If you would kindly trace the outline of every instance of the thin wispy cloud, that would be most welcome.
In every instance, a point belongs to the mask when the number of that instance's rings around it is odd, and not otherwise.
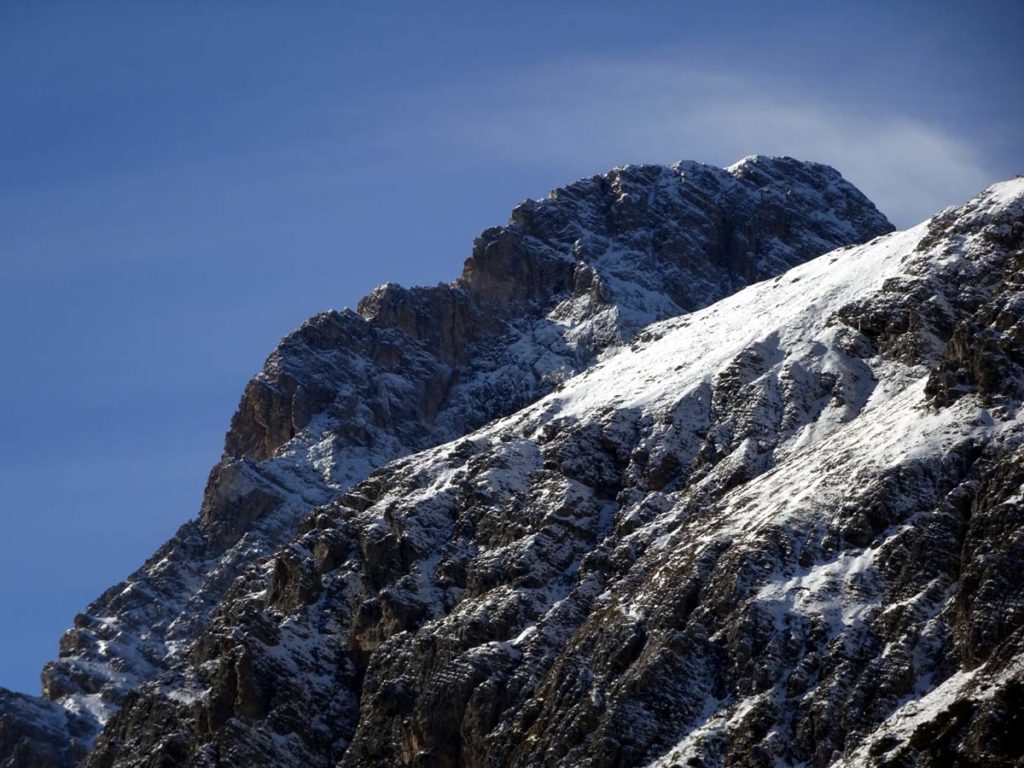
[[[433,126],[436,139],[457,144],[462,150],[500,162],[538,164],[588,172],[627,162],[672,162],[683,158],[725,165],[751,153],[783,155],[829,163],[857,185],[900,227],[910,226],[946,206],[963,201],[997,179],[966,142],[916,118],[884,108],[844,102],[842,95],[796,96],[796,89],[755,74],[697,71],[662,61],[611,61],[577,60],[538,68],[468,97],[457,85],[431,97],[444,105],[431,111],[440,117]]]

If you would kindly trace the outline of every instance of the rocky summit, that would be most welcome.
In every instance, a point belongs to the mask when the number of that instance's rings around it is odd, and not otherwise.
[[[618,168],[516,206],[507,225],[482,232],[458,280],[429,289],[381,285],[352,311],[318,314],[282,341],[244,392],[198,514],[137,571],[77,616],[43,675],[42,698],[0,691],[0,766],[861,766],[1017,765],[1024,752],[1024,425],[1024,179],[1010,180],[899,234],[865,197],[828,166],[754,155],[724,170],[694,163]]]

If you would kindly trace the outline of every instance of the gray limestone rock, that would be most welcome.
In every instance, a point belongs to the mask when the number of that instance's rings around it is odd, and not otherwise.
[[[502,451],[482,448],[478,438],[450,443],[576,383],[594,365],[658,343],[661,321],[696,310],[835,248],[870,240],[892,229],[873,205],[829,167],[785,158],[751,157],[725,170],[697,164],[625,167],[574,184],[516,207],[508,225],[487,230],[477,239],[459,280],[432,288],[380,287],[351,311],[318,314],[280,343],[242,397],[196,521],[188,523],[138,571],[87,608],[61,642],[61,656],[45,669],[43,710],[72,713],[76,734],[57,721],[37,731],[8,703],[5,757],[31,743],[64,763],[75,761],[100,727],[106,725],[89,760],[94,765],[163,764],[363,764],[396,760],[426,765],[512,759],[511,746],[545,711],[532,692],[557,665],[572,626],[582,631],[602,582],[625,578],[640,552],[609,545],[609,537],[637,537],[687,493],[707,504],[772,469],[775,447],[838,406],[852,418],[863,406],[863,382],[874,374],[866,361],[852,375],[794,365],[775,375],[783,350],[769,338],[750,348],[663,414],[607,403],[607,414],[575,425],[550,415],[525,420],[523,437],[501,438]],[[945,336],[914,341],[918,326],[886,309],[881,333],[847,327],[845,344],[870,351],[907,337],[897,356],[926,355]],[[935,391],[974,387],[1013,400],[988,374],[949,343],[947,369],[934,366]],[[445,469],[461,478],[456,488],[435,494],[426,474],[404,457],[447,443],[454,447]],[[515,641],[526,617],[558,609],[568,622],[538,638],[537,660],[525,666]],[[649,644],[649,629],[609,624],[617,650],[608,669],[631,669]],[[598,727],[600,716],[568,710],[544,723],[571,722],[555,739],[564,751]],[[415,536],[406,531],[404,506],[415,497],[439,527]],[[977,326],[995,311],[1007,339],[1016,332],[1014,305],[987,310],[979,303],[971,317]],[[451,635],[423,630],[439,620],[451,623]],[[859,535],[869,541],[874,518],[867,513]],[[680,369],[699,359],[683,349]],[[944,322],[966,320],[958,306]],[[855,301],[834,316],[857,313]],[[519,460],[534,468],[521,478]]]

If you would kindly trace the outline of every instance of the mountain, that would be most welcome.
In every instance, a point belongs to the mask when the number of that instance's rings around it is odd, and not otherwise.
[[[911,448],[925,478],[904,488],[885,474],[901,463],[887,454],[861,456],[879,435],[898,436],[887,417],[916,435],[932,407],[958,429],[967,406],[988,414],[964,433],[987,450],[1012,435],[1003,373],[1017,365],[1006,328],[985,337],[984,312],[1003,312],[1010,278],[984,260],[1019,247],[1019,199],[1013,183],[922,228],[790,270],[817,255],[892,230],[873,205],[829,167],[782,158],[751,157],[725,170],[689,163],[616,169],[517,206],[508,225],[481,233],[458,281],[433,288],[380,287],[351,312],[318,314],[280,344],[244,394],[196,521],[187,524],[138,571],[91,605],[61,641],[61,657],[45,669],[43,699],[0,693],[0,752],[8,765],[65,764],[86,758],[89,765],[330,765],[630,764],[695,749],[705,761],[774,748],[748,721],[772,725],[778,743],[799,713],[780,698],[777,675],[806,677],[801,702],[825,684],[866,697],[884,715],[887,699],[856,688],[862,669],[831,651],[836,642],[870,654],[875,608],[889,597],[889,573],[875,564],[879,519],[909,522],[953,478],[977,485],[983,456],[961,456],[962,474],[929,465],[931,442]],[[938,639],[928,651],[943,663],[909,681],[917,700],[961,668]],[[803,740],[847,754],[855,727],[837,724],[825,739],[814,729]],[[846,492],[861,474],[867,490],[844,501],[807,495],[828,479]],[[823,694],[815,706],[853,713],[840,694]],[[895,494],[916,512],[878,510]],[[919,600],[899,619],[912,629]],[[928,621],[950,622],[942,602]],[[904,592],[923,577],[915,564]],[[922,404],[911,395],[926,376]],[[956,723],[974,728],[973,709]],[[848,634],[848,610],[862,634]],[[941,595],[959,600],[952,580]],[[997,628],[1015,627],[1012,610]],[[752,742],[736,748],[734,730]]]
[[[367,766],[878,765],[1013,765],[1024,755],[1024,499],[1024,181],[1015,179],[907,231],[837,250],[691,314],[649,326],[626,345],[534,403],[454,441],[390,462],[334,501],[310,511],[289,544],[236,579],[181,665],[126,697],[86,762],[91,766],[192,765]]]

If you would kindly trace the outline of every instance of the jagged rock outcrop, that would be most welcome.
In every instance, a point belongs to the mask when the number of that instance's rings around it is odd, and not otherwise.
[[[94,728],[55,702],[0,689],[0,764],[5,768],[19,766],[34,766],[38,768],[58,768],[79,761],[85,756]],[[83,736],[89,741],[83,743]]]
[[[1024,452],[1022,330],[1024,326],[1024,181],[1015,179],[906,232],[837,250],[689,315],[657,323],[538,401],[463,437],[391,462],[307,515],[288,544],[242,571],[175,667],[131,693],[103,731],[86,765],[305,766],[861,766],[1020,765],[1024,703]]]
[[[61,642],[60,657],[43,671],[44,699],[58,703],[75,721],[75,733],[56,737],[55,752],[75,757],[56,742],[88,746],[111,714],[144,683],[188,663],[196,652],[194,644],[234,583],[291,538],[310,509],[329,503],[386,462],[452,439],[534,402],[654,321],[706,306],[746,285],[774,275],[836,246],[868,240],[892,229],[875,207],[830,167],[783,158],[750,157],[726,170],[696,164],[626,167],[579,182],[516,208],[508,225],[487,230],[477,240],[460,278],[448,286],[407,289],[388,283],[364,298],[356,311],[320,313],[283,341],[246,389],[226,439],[224,457],[211,473],[198,519],[188,523],[127,581],[110,589],[78,617]]]

